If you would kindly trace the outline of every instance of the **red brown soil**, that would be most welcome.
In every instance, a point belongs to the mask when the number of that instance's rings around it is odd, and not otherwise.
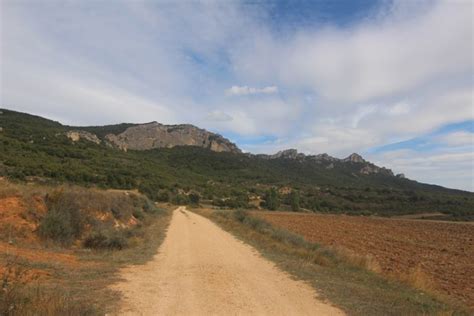
[[[47,210],[44,201],[41,197],[34,197],[28,202],[18,196],[11,196],[9,197],[0,198],[0,236],[3,241],[0,240],[0,277],[8,273],[9,277],[25,283],[37,280],[43,280],[51,277],[51,272],[49,268],[41,269],[29,268],[30,264],[36,263],[57,264],[67,268],[79,268],[85,264],[78,261],[76,256],[71,252],[67,250],[55,251],[44,248],[36,233],[40,217],[44,216]],[[11,271],[7,271],[7,261],[13,261],[14,267]]]
[[[35,233],[39,223],[38,218],[46,213],[46,207],[42,198],[40,197],[34,197],[28,206],[21,197],[13,196],[0,199],[0,234],[4,239],[8,239],[11,237],[16,238],[20,237],[25,242],[30,243],[36,243],[39,242]]]
[[[40,263],[58,263],[70,267],[77,267],[79,263],[76,256],[69,253],[49,251],[50,250],[42,249],[25,248],[9,245],[8,243],[0,242],[0,254],[5,254],[10,256],[14,258],[18,258],[25,259],[29,261]]]
[[[324,215],[266,212],[253,212],[275,225],[302,235],[309,241],[332,247],[346,249],[357,254],[374,258],[384,274],[418,283],[412,278],[426,278],[436,292],[462,302],[470,308],[474,308],[474,225],[470,223],[431,222],[427,221],[357,217],[338,215]]]

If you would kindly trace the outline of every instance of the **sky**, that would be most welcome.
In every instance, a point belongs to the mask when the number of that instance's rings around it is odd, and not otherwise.
[[[261,1],[255,0],[187,1],[121,1],[101,0],[69,1],[0,0],[0,106],[47,117],[71,125],[97,125],[132,122],[190,123],[226,136],[246,152],[271,153],[290,147],[307,154],[326,153],[341,158],[355,152],[362,154],[366,159],[418,181],[474,191],[474,63],[473,40],[474,2],[469,0],[341,0]]]

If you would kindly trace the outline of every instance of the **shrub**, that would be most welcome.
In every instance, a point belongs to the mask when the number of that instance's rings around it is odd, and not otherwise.
[[[160,202],[169,202],[170,198],[169,192],[164,190],[162,190],[158,193],[157,198],[157,200]]]
[[[41,237],[63,243],[70,243],[74,237],[80,236],[84,223],[84,219],[81,215],[79,206],[78,193],[74,191],[68,191],[66,194],[63,189],[56,190],[46,196],[46,204],[48,208],[48,212],[41,221],[39,227],[38,232]]]
[[[122,217],[122,215],[120,209],[116,207],[111,207],[110,212],[111,210],[112,215],[117,219],[121,219]]]
[[[104,248],[121,250],[122,249],[127,247],[128,246],[128,242],[126,238],[118,233],[115,233],[108,237]]]
[[[196,205],[199,204],[200,198],[199,194],[193,192],[189,194],[189,200],[190,204]]]
[[[142,220],[146,217],[145,216],[143,212],[140,208],[138,208],[134,210],[132,214],[136,219]]]
[[[189,202],[188,196],[187,196],[183,194],[177,194],[174,198],[173,203],[177,205],[187,205]]]
[[[155,213],[157,210],[156,206],[147,198],[143,198],[142,201],[142,206],[145,213]]]
[[[248,216],[248,212],[240,209],[235,211],[232,214],[235,220],[236,220],[240,222],[244,222],[244,221]]]
[[[123,235],[127,234],[127,231],[124,230],[120,231],[110,231],[105,233],[101,231],[93,233],[84,239],[83,244],[85,248],[97,249],[101,249],[120,250],[128,246],[127,238]]]
[[[39,228],[39,235],[44,238],[51,239],[63,243],[69,243],[73,238],[75,234],[71,222],[70,214],[67,212],[62,212],[54,210],[48,212],[41,222]]]
[[[101,232],[95,232],[97,233],[93,233],[84,239],[83,244],[84,248],[91,248],[93,249],[102,248],[105,243],[106,243],[107,237]]]
[[[65,192],[64,189],[54,190],[52,193],[46,195],[46,203],[48,210],[47,214],[43,219],[40,224],[39,232],[45,237],[53,239],[57,239],[54,237],[64,236],[65,232],[69,231],[69,238],[80,236],[86,219],[85,217],[81,215],[80,206],[82,198],[84,198],[79,191],[72,190]],[[64,234],[59,232],[64,231]]]
[[[247,216],[244,221],[244,224],[255,230],[263,233],[263,232],[267,231],[271,227],[268,223],[261,219],[255,217],[249,216]]]

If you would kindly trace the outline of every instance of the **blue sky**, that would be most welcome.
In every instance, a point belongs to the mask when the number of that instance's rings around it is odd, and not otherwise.
[[[327,153],[341,158],[357,151],[370,160],[419,181],[474,191],[473,98],[473,3],[468,0],[433,0],[401,1],[379,0],[246,1],[45,1],[1,0],[1,72],[0,95],[2,106],[45,116],[68,124],[89,125],[134,122],[190,123],[220,133],[234,141],[247,152],[270,153],[293,147],[304,153]]]

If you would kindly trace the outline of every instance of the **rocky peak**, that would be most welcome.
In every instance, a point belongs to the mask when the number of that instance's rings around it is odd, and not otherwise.
[[[143,124],[130,127],[120,134],[109,134],[105,136],[105,140],[110,144],[123,150],[147,150],[157,148],[169,148],[177,146],[194,146],[206,148],[218,152],[230,152],[241,153],[240,149],[234,144],[222,136],[188,124],[174,125],[165,125],[155,122]]]
[[[320,154],[312,156],[308,156],[308,158],[309,158],[316,161],[321,162],[332,162],[340,160],[331,156],[326,153],[322,153],[324,154]]]
[[[74,142],[76,142],[82,139],[98,144],[102,143],[101,142],[101,141],[96,135],[86,131],[76,130],[71,130],[66,133],[66,136]]]
[[[338,165],[343,164],[354,164],[354,167],[358,167],[358,173],[363,175],[378,174],[382,174],[390,176],[394,176],[392,171],[383,167],[379,167],[363,159],[359,154],[355,153],[352,154],[346,158],[340,159],[333,157],[325,153],[316,155],[309,155],[307,156],[302,153],[298,153],[296,149],[288,149],[275,153],[277,154],[269,155],[261,154],[255,156],[265,159],[288,159],[297,160],[301,162],[305,161],[309,162],[313,162],[326,168],[327,169],[332,169],[337,168]]]
[[[298,155],[298,153],[296,149],[288,149],[286,150],[280,151],[275,154],[270,156],[271,159],[285,158],[286,159],[296,159]]]
[[[347,157],[348,158],[343,159],[343,162],[362,163],[366,162],[359,154],[355,153],[354,153]]]

